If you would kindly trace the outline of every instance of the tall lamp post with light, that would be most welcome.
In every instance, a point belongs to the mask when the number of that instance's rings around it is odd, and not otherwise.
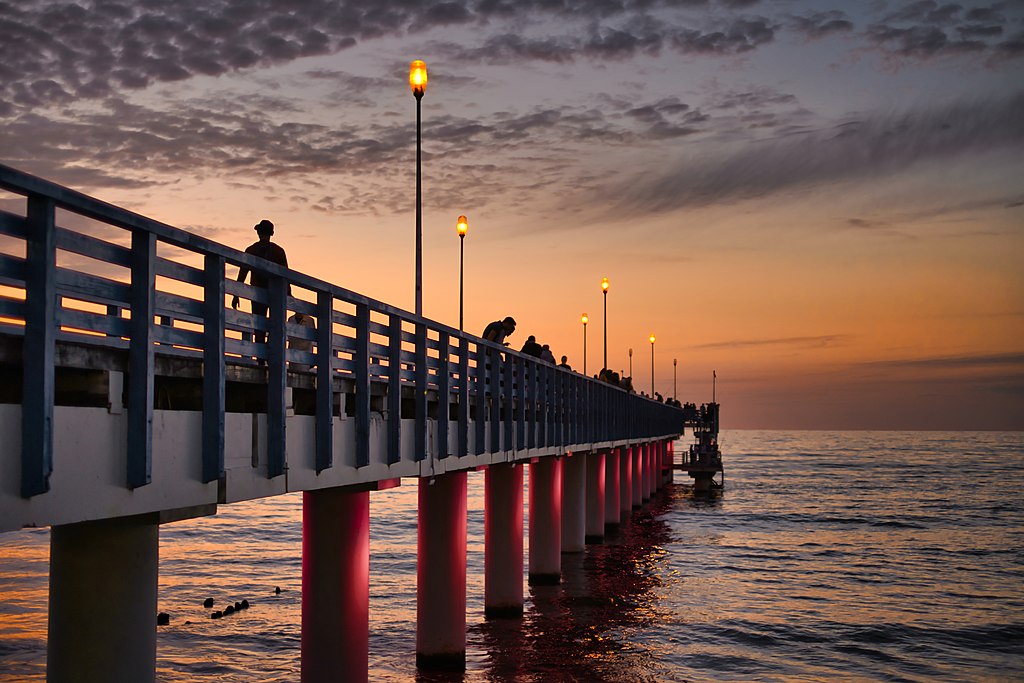
[[[582,313],[581,320],[583,328],[583,373],[586,377],[587,371],[586,367],[587,357],[587,326],[589,319],[587,313]]]
[[[677,360],[675,357],[673,360],[673,400],[675,401],[677,397]]]
[[[629,373],[629,377],[632,378],[632,363],[633,349],[629,347],[628,352]]]
[[[604,335],[603,366],[604,370],[608,368],[607,353],[607,297],[609,286],[609,279],[606,277],[602,278],[601,286],[603,294],[604,314]]]
[[[652,390],[651,397],[653,398],[655,395],[655,352],[654,347],[656,339],[655,335],[652,333],[649,338],[651,345],[651,353],[652,375],[651,380]]]
[[[460,306],[459,304],[460,315],[459,328],[460,332],[464,331],[464,290],[463,286],[464,280],[464,239],[468,231],[468,221],[465,215],[459,215],[457,222],[457,230],[460,240],[460,268],[459,289]]]
[[[409,82],[416,101],[416,233],[415,294],[415,312],[417,316],[422,316],[422,213],[421,168],[421,102],[428,81],[426,65],[422,60],[415,60],[410,64]]]

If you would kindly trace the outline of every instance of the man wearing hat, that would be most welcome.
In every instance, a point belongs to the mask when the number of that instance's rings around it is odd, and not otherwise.
[[[271,221],[263,219],[254,227],[260,239],[245,249],[245,253],[267,260],[285,267],[288,266],[286,254],[283,248],[276,244],[271,242],[271,238],[274,233],[274,225]],[[268,275],[264,272],[257,269],[253,270],[243,264],[240,268],[237,278],[238,282],[244,282],[251,271],[251,279],[250,284],[254,287],[266,289],[268,285]],[[255,301],[251,301],[252,314],[266,317],[268,313],[268,305]],[[257,331],[254,336],[254,343],[266,343],[266,332]],[[239,298],[236,294],[232,300],[232,308],[238,309]]]

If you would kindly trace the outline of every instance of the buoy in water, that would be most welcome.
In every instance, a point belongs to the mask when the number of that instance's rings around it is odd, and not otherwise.
[[[169,614],[165,612],[160,612],[157,617],[157,625],[162,626],[169,625],[170,618]]]
[[[212,607],[214,603],[214,599],[211,597],[209,597],[204,600],[203,605],[204,608],[210,608]]]

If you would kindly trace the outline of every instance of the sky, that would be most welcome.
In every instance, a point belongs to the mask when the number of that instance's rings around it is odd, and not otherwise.
[[[466,329],[479,334],[489,321],[512,314],[517,320],[516,349],[530,333],[583,369],[583,312],[587,312],[587,373],[601,369],[603,326],[607,323],[609,365],[650,393],[653,332],[656,391],[700,404],[717,396],[726,428],[845,429],[1024,429],[1024,2],[747,0],[184,0],[0,1],[0,162],[241,249],[254,240],[253,225],[270,218],[294,268],[410,311],[414,308],[415,102],[407,82],[410,60],[425,60],[430,78],[422,103],[424,315],[458,326],[459,242],[454,224],[461,213],[470,219],[465,245]],[[605,322],[600,283],[610,278]]]

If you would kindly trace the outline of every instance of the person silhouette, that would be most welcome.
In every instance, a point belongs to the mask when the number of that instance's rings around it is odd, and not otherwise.
[[[274,225],[271,221],[264,219],[254,226],[259,240],[246,248],[245,253],[258,257],[288,268],[287,256],[284,249],[271,241],[274,231]],[[237,281],[242,283],[251,272],[250,285],[266,290],[269,281],[268,276],[265,272],[242,265],[239,270]],[[252,300],[251,306],[253,316],[268,317],[269,305]],[[261,331],[255,331],[253,341],[258,344],[266,343],[266,333]],[[233,295],[231,304],[233,309],[237,309],[239,304],[239,295]]]

